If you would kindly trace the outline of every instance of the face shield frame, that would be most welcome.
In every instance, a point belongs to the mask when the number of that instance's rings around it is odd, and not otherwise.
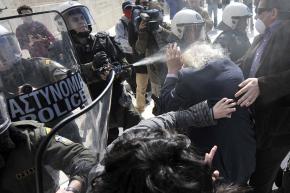
[[[206,40],[205,26],[205,22],[201,22],[203,23],[184,23],[176,24],[177,28],[177,29],[181,35],[180,40],[186,41],[185,40],[186,33],[189,33],[191,31],[193,32],[194,38],[194,42],[188,43],[190,44],[195,42],[196,41],[202,41]]]

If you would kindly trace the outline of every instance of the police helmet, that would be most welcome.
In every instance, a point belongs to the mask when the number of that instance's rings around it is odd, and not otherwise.
[[[2,92],[0,92],[0,135],[6,131],[11,124],[11,121],[9,116],[7,110],[5,99]]]
[[[89,9],[85,6],[75,1],[68,1],[59,5],[58,9],[57,10],[63,17],[67,25],[69,31],[73,30],[74,31],[78,33],[80,33],[79,32],[75,23],[79,22],[79,20],[83,20],[85,26],[82,27],[87,27],[87,31],[90,33],[92,30],[92,25],[96,24],[95,23],[92,16],[91,15]],[[79,15],[79,18],[76,17],[74,18],[71,17],[75,15]],[[58,24],[62,25],[64,24],[60,23]]]
[[[222,18],[222,22],[218,25],[218,29],[219,29],[223,30],[227,28],[236,29],[238,24],[239,20],[243,18],[250,18],[252,15],[251,11],[245,4],[238,2],[233,2],[226,6],[223,12]]]
[[[188,27],[193,27],[197,29],[203,28],[205,22],[202,17],[199,13],[193,10],[189,9],[182,9],[181,11],[177,12],[175,16],[173,17],[171,25],[173,34],[180,39],[182,39],[184,35],[185,29]],[[198,31],[200,31],[199,29]]]
[[[0,26],[0,72],[2,71],[6,71],[6,70],[11,68],[12,66],[13,65],[21,59],[21,50],[19,44],[19,43],[16,38],[15,34],[11,32],[7,29],[1,25]]]

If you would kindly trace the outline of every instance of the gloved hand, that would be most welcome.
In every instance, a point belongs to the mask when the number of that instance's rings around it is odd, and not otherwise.
[[[109,60],[106,53],[103,51],[99,51],[101,52],[97,52],[94,56],[92,63],[94,69],[96,70],[102,67],[104,67],[109,64]]]

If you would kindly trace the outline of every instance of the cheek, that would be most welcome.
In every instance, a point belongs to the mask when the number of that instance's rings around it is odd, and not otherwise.
[[[258,18],[263,21],[263,23],[267,26],[269,26],[271,23],[271,12],[265,12],[258,17]]]

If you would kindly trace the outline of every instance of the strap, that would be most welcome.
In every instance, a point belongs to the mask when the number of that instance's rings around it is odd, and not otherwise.
[[[41,127],[45,124],[41,123],[37,122],[38,121],[30,120],[23,120],[21,121],[13,122],[12,125],[16,127],[22,127],[33,126],[35,128]]]

